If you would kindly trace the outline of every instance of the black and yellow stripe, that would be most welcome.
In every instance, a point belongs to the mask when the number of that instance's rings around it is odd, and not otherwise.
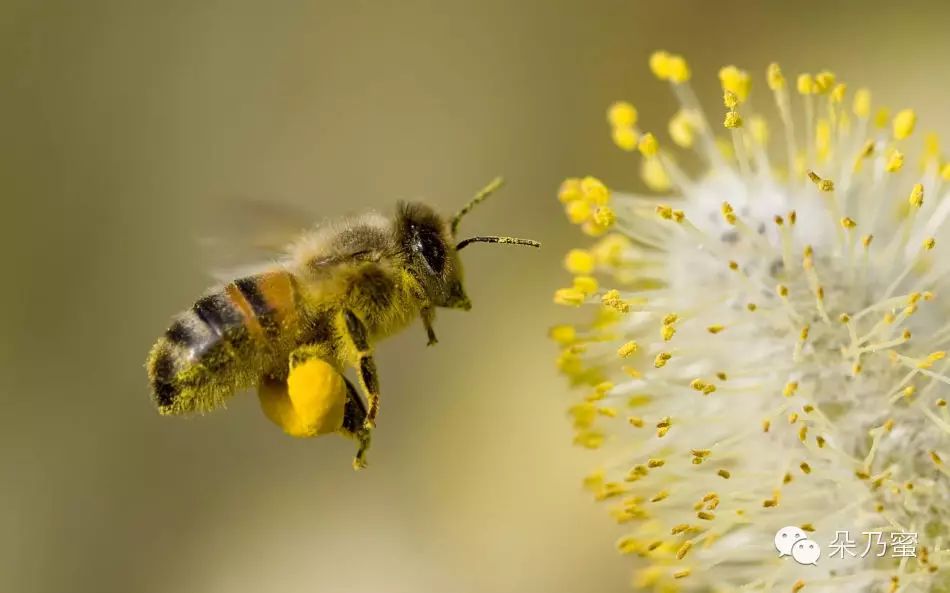
[[[237,390],[254,385],[263,371],[267,352],[271,351],[283,332],[291,328],[296,318],[296,290],[292,276],[285,272],[272,272],[236,280],[214,293],[201,298],[190,309],[179,314],[151,351],[147,364],[154,400],[162,414],[179,414],[209,410],[219,405]]]

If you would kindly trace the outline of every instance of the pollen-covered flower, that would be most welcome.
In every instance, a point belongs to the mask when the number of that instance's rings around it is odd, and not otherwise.
[[[634,586],[655,591],[950,591],[950,359],[944,355],[950,338],[950,237],[943,223],[950,213],[950,164],[942,160],[935,136],[915,141],[916,113],[873,108],[867,89],[852,93],[830,72],[800,75],[790,84],[775,63],[766,70],[766,92],[754,96],[750,74],[732,65],[719,70],[724,108],[707,119],[688,84],[692,72],[683,58],[658,51],[649,61],[655,76],[669,82],[680,106],[667,127],[674,145],[694,151],[704,167],[694,175],[677,165],[676,151],[640,127],[635,107],[620,101],[607,111],[614,141],[622,150],[637,152],[643,180],[656,196],[614,193],[596,178],[567,179],[558,193],[569,219],[595,240],[565,256],[573,284],[556,292],[555,302],[592,311],[584,322],[552,328],[551,336],[562,347],[557,366],[584,395],[570,409],[577,445],[596,450],[599,465],[583,482],[623,528],[616,548],[635,559]],[[778,555],[772,540],[784,526],[798,527],[822,547],[822,557],[811,567]],[[899,534],[917,535],[914,557],[866,545],[879,531],[886,547]],[[832,539],[845,530],[856,544],[833,558]],[[764,106],[769,95],[775,107],[760,115],[751,105]]]

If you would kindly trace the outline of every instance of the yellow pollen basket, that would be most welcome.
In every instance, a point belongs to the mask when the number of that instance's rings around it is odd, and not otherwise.
[[[317,359],[311,359],[295,367],[288,378],[286,386],[270,383],[262,383],[258,391],[260,403],[264,414],[287,434],[294,437],[307,438],[336,432],[342,427],[347,389],[344,379],[336,369],[324,361]]]

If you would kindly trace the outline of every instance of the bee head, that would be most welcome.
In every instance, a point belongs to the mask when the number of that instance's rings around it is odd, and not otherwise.
[[[427,300],[434,306],[467,310],[471,308],[471,304],[463,286],[463,272],[452,237],[449,223],[425,203],[400,203],[397,215],[397,233],[401,248],[408,258],[408,268],[420,283],[425,291]]]
[[[503,184],[502,178],[496,178],[450,219],[446,220],[425,204],[419,203],[401,204],[397,216],[398,232],[403,250],[408,254],[410,268],[423,285],[428,300],[435,306],[467,310],[471,308],[471,303],[463,287],[463,273],[458,251],[473,243],[491,243],[540,247],[540,243],[532,240],[499,236],[475,236],[456,243],[456,236],[461,219],[477,205],[483,201]]]

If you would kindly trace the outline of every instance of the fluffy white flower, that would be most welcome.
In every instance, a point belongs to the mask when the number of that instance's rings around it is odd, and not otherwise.
[[[669,123],[669,135],[678,146],[694,150],[705,165],[699,175],[688,175],[653,135],[639,130],[634,106],[618,102],[607,112],[617,146],[640,154],[642,175],[657,197],[612,193],[596,178],[568,179],[559,191],[569,219],[598,240],[590,248],[572,250],[564,261],[575,282],[554,296],[561,304],[593,307],[596,312],[588,322],[554,327],[551,335],[563,348],[557,364],[576,386],[587,386],[583,400],[571,408],[578,444],[598,451],[599,468],[584,481],[625,530],[616,547],[635,559],[634,586],[661,591],[949,591],[950,582],[950,417],[947,407],[950,360],[943,352],[950,337],[950,288],[947,184],[950,174],[931,135],[920,150],[912,147],[916,117],[911,110],[872,113],[869,91],[858,90],[851,99],[831,72],[799,76],[793,93],[777,65],[768,67],[767,81],[781,125],[772,151],[765,119],[751,111],[749,74],[731,65],[720,70],[724,107],[718,128],[729,139],[724,147],[689,89],[690,67],[679,57],[657,51],[649,63],[657,77],[669,81],[682,108]],[[798,526],[822,547],[823,557],[812,567],[779,556],[772,539],[784,526]],[[895,557],[893,545],[881,556],[877,545],[863,554],[871,532],[881,532],[886,544],[898,533],[918,533],[916,557]],[[857,546],[833,558],[831,544],[838,531],[849,531]]]

